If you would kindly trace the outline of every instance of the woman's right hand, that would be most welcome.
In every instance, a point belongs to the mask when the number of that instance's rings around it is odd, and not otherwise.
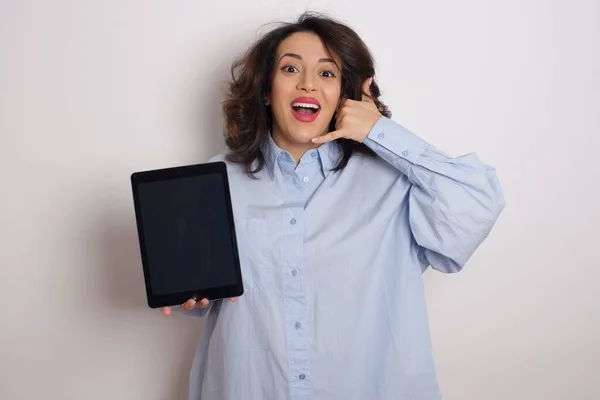
[[[180,306],[183,310],[188,311],[192,311],[196,307],[204,309],[208,307],[210,303],[208,299],[204,298],[197,303],[194,299],[190,299],[184,303]],[[172,307],[168,306],[166,307],[162,307],[162,313],[168,317],[172,312]],[[237,298],[230,298],[229,300],[233,302],[237,302]]]

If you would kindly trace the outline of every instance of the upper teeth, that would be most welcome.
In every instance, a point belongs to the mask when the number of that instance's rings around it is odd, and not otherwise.
[[[293,107],[297,107],[310,108],[318,110],[319,108],[319,106],[315,104],[307,103],[303,103],[295,102],[297,103],[293,103]]]

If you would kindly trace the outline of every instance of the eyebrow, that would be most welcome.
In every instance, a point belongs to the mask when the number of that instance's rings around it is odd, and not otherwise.
[[[279,62],[286,56],[298,59],[299,60],[303,60],[303,59],[300,55],[293,53],[285,53],[280,57]],[[322,58],[317,61],[320,63],[327,63],[329,62],[334,64],[339,70],[339,67],[334,59],[330,58]]]

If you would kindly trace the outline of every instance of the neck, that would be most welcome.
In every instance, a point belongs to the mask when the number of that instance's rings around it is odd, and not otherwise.
[[[302,156],[308,151],[315,148],[319,147],[319,145],[312,143],[299,143],[290,141],[275,132],[273,132],[272,136],[275,143],[278,147],[285,151],[289,152],[295,161],[296,165],[298,165]]]

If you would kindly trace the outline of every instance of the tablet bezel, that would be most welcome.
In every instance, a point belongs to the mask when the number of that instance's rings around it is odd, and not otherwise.
[[[198,301],[204,298],[214,300],[241,296],[244,292],[241,271],[230,189],[226,164],[222,161],[213,162],[142,171],[132,173],[130,179],[132,188],[138,238],[140,251],[148,306],[152,308],[180,305],[192,298]],[[222,180],[226,202],[226,207],[233,254],[236,283],[232,285],[157,295],[153,293],[143,225],[139,192],[139,185],[158,181],[215,174],[220,175]]]

